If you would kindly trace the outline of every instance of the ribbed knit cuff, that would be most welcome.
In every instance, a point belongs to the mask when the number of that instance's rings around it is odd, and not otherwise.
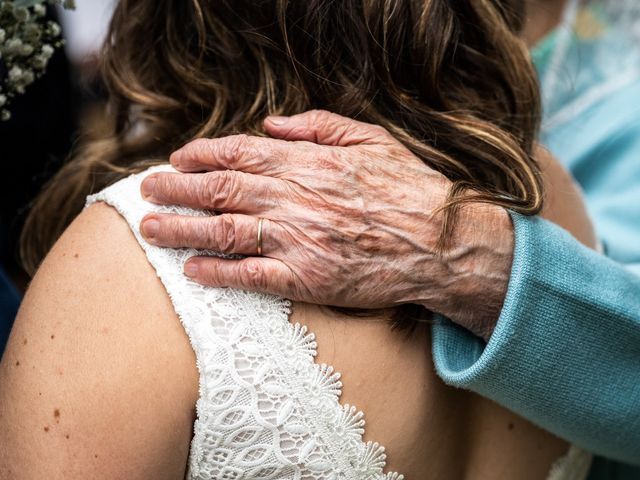
[[[471,390],[492,400],[557,435],[598,454],[640,465],[640,316],[640,279],[624,267],[581,245],[565,230],[543,219],[512,214],[515,236],[514,258],[510,280],[502,312],[492,335],[486,343],[444,318],[438,318],[432,329],[433,357],[437,373],[449,385]]]
[[[473,389],[475,382],[481,382],[483,377],[492,375],[492,370],[498,366],[502,357],[508,349],[508,343],[513,341],[520,327],[517,322],[521,317],[516,313],[522,309],[522,302],[526,300],[525,296],[528,271],[531,267],[528,256],[527,245],[532,232],[530,224],[524,216],[511,213],[514,226],[514,256],[508,288],[500,318],[488,343],[443,317],[438,317],[433,328],[433,353],[435,365],[438,373],[447,384],[463,388]]]

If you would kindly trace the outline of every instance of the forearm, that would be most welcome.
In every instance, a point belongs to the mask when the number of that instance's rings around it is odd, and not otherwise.
[[[434,362],[441,377],[449,384],[470,389],[490,398],[562,437],[599,454],[640,465],[640,304],[640,279],[621,266],[583,247],[564,231],[540,219],[515,216],[516,239],[512,274],[504,306],[495,330],[487,345],[445,320],[434,327]]]

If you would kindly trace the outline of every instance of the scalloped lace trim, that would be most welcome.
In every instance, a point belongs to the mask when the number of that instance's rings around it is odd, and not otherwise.
[[[386,455],[383,447],[375,442],[363,442],[364,415],[353,406],[340,404],[341,386],[340,375],[327,365],[315,363],[317,345],[314,335],[298,323],[289,323],[290,302],[284,298],[228,288],[203,287],[182,274],[184,261],[195,254],[225,256],[215,252],[190,249],[162,249],[149,244],[141,237],[138,227],[143,215],[152,212],[173,213],[205,217],[205,212],[179,207],[162,207],[145,202],[138,191],[143,178],[157,171],[174,171],[168,164],[129,177],[88,198],[87,205],[102,201],[114,207],[126,220],[166,289],[194,350],[199,374],[199,393],[187,478],[194,479],[247,480],[252,479],[339,480],[402,480],[404,476],[394,472],[385,474]],[[573,448],[552,467],[549,480],[583,480],[591,455]]]
[[[138,227],[143,216],[153,211],[203,216],[207,213],[179,207],[160,207],[142,200],[139,190],[143,177],[158,171],[173,171],[169,165],[151,168],[143,173],[131,176],[88,198],[87,205],[101,201],[113,206],[126,220],[166,289],[195,352],[199,374],[199,397],[190,454],[188,479],[307,479],[311,480],[366,479],[400,480],[405,477],[397,473],[384,473],[386,455],[382,446],[374,442],[363,442],[364,415],[353,406],[340,404],[341,387],[340,376],[330,366],[315,363],[317,343],[304,325],[289,323],[290,302],[284,298],[227,288],[202,287],[184,276],[182,266],[185,260],[195,254],[220,255],[214,252],[189,249],[162,249],[149,244],[141,237]]]

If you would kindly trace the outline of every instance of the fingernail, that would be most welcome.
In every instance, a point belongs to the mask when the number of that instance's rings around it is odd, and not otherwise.
[[[198,271],[198,267],[197,263],[193,262],[188,262],[185,264],[184,271],[185,275],[191,278],[193,278],[197,276]]]
[[[280,126],[285,124],[289,119],[288,117],[282,116],[271,116],[269,117],[268,118],[269,122],[277,126]]]
[[[169,160],[172,165],[176,168],[180,168],[180,159],[182,155],[181,150],[177,150],[170,155],[170,159]]]
[[[152,239],[156,237],[159,231],[160,225],[159,221],[154,219],[150,219],[142,222],[142,232],[146,239]]]
[[[152,176],[145,179],[142,184],[141,189],[143,197],[146,199],[150,198],[152,196],[155,186],[157,182],[157,178],[154,176]]]

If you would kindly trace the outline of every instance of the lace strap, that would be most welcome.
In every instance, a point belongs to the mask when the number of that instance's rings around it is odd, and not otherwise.
[[[167,291],[195,352],[199,371],[200,394],[190,456],[189,478],[291,478],[332,480],[343,479],[377,479],[400,480],[404,477],[396,473],[385,474],[386,455],[382,446],[374,442],[363,442],[364,414],[351,405],[340,405],[341,386],[340,375],[327,365],[315,363],[316,347],[315,337],[303,325],[289,323],[290,302],[284,298],[232,289],[203,287],[193,282],[182,274],[182,265],[188,257],[198,254],[220,255],[214,252],[185,249],[162,249],[149,244],[141,237],[138,226],[145,213],[157,212],[204,216],[204,212],[178,207],[162,207],[145,202],[138,191],[144,177],[155,172],[173,170],[168,166],[160,166],[127,178],[88,198],[87,205],[102,201],[114,207],[127,221]]]

